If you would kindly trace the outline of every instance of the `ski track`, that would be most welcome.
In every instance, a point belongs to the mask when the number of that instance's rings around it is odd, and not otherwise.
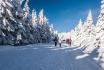
[[[98,64],[97,64],[92,60],[91,60],[89,56],[84,57],[80,59],[76,59],[77,56],[83,55],[83,53],[79,50],[81,49],[73,50],[77,48],[72,48],[64,47],[64,46],[60,48],[61,47],[55,47],[51,45],[38,46],[34,45],[36,46],[28,47],[13,47],[9,49],[7,48],[6,47],[6,51],[4,47],[2,51],[2,47],[0,50],[0,70],[102,70]]]

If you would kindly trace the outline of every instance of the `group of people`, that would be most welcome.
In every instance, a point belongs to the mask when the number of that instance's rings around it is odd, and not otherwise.
[[[52,40],[54,41],[54,45],[57,46],[59,43],[60,48],[62,44],[62,42],[64,40],[57,38],[59,37],[56,37]],[[66,44],[67,43],[70,47],[72,43],[71,37],[70,38],[65,40]]]

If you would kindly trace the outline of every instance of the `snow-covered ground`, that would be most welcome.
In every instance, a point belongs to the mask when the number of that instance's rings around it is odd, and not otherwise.
[[[62,47],[57,46],[56,48],[54,45],[50,44],[39,44],[37,45],[30,45],[19,47],[20,46],[14,47],[12,45],[12,47],[7,46],[3,47],[3,45],[0,49],[0,70],[104,70],[102,69],[101,69],[100,65],[98,65],[95,61],[90,58],[90,55],[82,53],[83,52],[79,49],[81,48],[73,47],[67,47],[63,45]]]

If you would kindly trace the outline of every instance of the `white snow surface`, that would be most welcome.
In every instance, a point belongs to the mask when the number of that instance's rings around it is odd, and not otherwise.
[[[0,46],[0,70],[104,70],[102,69],[101,69],[99,65],[88,56],[88,55],[83,53],[80,49],[81,48],[75,47],[70,47],[62,45],[62,47],[56,46],[56,47],[52,44],[33,44],[35,45],[19,46],[15,46],[17,47],[11,46]]]
[[[87,54],[83,54],[85,55],[80,55],[75,58],[77,59],[81,59],[86,57],[90,55]]]

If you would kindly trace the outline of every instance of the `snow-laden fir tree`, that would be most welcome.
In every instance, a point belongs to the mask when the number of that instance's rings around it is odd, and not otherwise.
[[[0,15],[1,13],[1,19],[0,17],[1,25],[0,23],[1,27],[1,36],[2,34],[1,38],[1,42],[0,43],[3,44],[13,44],[11,45],[15,44],[24,43],[24,40],[26,40],[28,36],[27,36],[26,32],[26,28],[25,25],[29,26],[24,22],[23,17],[24,17],[23,13],[23,10],[21,6],[22,5],[22,1],[20,0],[2,0],[0,7],[1,9]]]
[[[37,36],[36,34],[38,42],[49,42],[50,41],[52,36],[50,35],[52,35],[51,32],[52,28],[51,30],[50,27],[48,23],[49,23],[48,20],[44,14],[44,10],[43,9],[39,12],[38,19],[38,24],[36,26],[36,30]]]
[[[54,24],[49,25],[49,29],[51,37],[50,35],[50,41],[54,41],[53,40],[55,36],[54,31],[55,31],[53,25]]]
[[[15,20],[12,13],[13,9],[13,7],[12,0],[1,0],[0,7],[0,28],[1,32],[0,30],[1,38],[1,42],[0,43],[3,44],[13,44],[13,43],[15,39],[13,35],[11,34],[14,33],[14,31],[15,31],[13,26],[12,23],[13,22],[15,22]]]
[[[40,31],[41,25],[40,27],[39,22],[37,14],[35,10],[33,8],[32,12],[31,21],[33,29],[33,33],[35,41],[34,39],[35,44],[36,43],[40,43]]]
[[[32,10],[32,24],[34,28],[37,24],[38,22],[37,14],[35,10]]]
[[[46,17],[44,15],[44,10],[42,9],[39,13],[38,18],[39,16],[39,24],[42,25],[46,23],[45,21]]]
[[[81,31],[83,26],[83,23],[81,19],[80,19],[78,24],[76,28],[75,29],[75,35],[74,33],[75,37],[75,38],[73,42],[75,42],[73,43],[79,46],[81,42],[81,36],[82,38],[81,34],[82,35]]]
[[[89,53],[93,50],[95,41],[95,37],[94,33],[95,35],[94,31],[94,27],[95,27],[93,23],[93,20],[91,10],[90,10],[86,21],[85,22],[83,26],[82,33],[81,31],[82,35],[82,41],[81,46],[85,48],[85,51]],[[92,40],[93,40],[93,41],[92,42]]]
[[[0,4],[0,44],[9,44],[13,45],[20,44],[25,44],[36,43],[49,42],[52,38],[53,35],[54,37],[53,29],[48,23],[48,18],[47,20],[46,16],[44,16],[43,10],[41,10],[38,17],[37,16],[36,12],[34,10],[32,13],[32,19],[31,17],[29,9],[29,4],[28,6],[29,0],[0,0],[1,1]]]
[[[30,43],[34,43],[35,41],[34,42],[35,38],[34,30],[31,20],[32,22],[32,19],[30,15],[29,0],[26,0],[23,10],[24,10],[24,14],[25,20],[24,18],[25,22],[25,26],[27,37],[28,42]]]
[[[41,11],[40,10],[38,17],[37,16],[35,12],[33,9],[32,14],[32,24],[34,28],[35,34],[35,42],[38,43],[42,43],[42,34],[43,30],[42,25],[43,27],[42,22],[40,22],[40,17],[42,15],[44,15],[41,9]],[[42,17],[41,17],[42,20],[44,18]],[[38,19],[35,18],[37,17]],[[40,14],[41,12],[41,15]],[[35,20],[34,21],[34,19],[35,19]],[[37,21],[36,22],[36,20],[37,20]]]
[[[79,32],[82,28],[82,24],[83,25],[82,19],[80,19],[79,22],[78,26],[77,27]]]
[[[77,27],[75,27],[75,30],[71,32],[71,34],[73,36],[73,42],[74,42],[74,44],[75,44],[82,47],[85,49],[85,51],[90,52],[91,50],[89,50],[89,48],[93,48],[93,47],[90,47],[94,45],[95,41],[90,41],[94,39],[95,40],[95,31],[94,28],[95,27],[93,23],[92,13],[91,13],[91,10],[89,11],[86,21],[84,22],[84,24],[83,24],[82,20],[80,19],[79,24],[77,25]],[[75,32],[73,33],[73,32]],[[74,36],[73,35],[74,35]]]
[[[24,24],[25,26],[25,23],[23,19],[24,17],[24,13],[22,7],[22,1],[20,0],[13,0],[13,5],[14,5],[13,9],[13,13],[16,21],[15,25],[14,23],[13,25],[15,29],[15,38],[16,36],[15,44],[23,44],[27,37],[26,36],[26,30]]]
[[[26,0],[23,10],[24,12],[24,18],[29,18],[30,14],[30,10],[29,12],[30,9],[28,4],[29,2],[29,0]]]
[[[98,50],[99,54],[98,57],[102,63],[103,65],[104,63],[104,0],[102,0],[101,3],[101,7],[100,14],[99,14],[96,26],[96,30],[95,28],[96,32],[96,38],[97,44],[96,45],[99,49]],[[104,68],[104,67],[103,66],[103,68]]]

